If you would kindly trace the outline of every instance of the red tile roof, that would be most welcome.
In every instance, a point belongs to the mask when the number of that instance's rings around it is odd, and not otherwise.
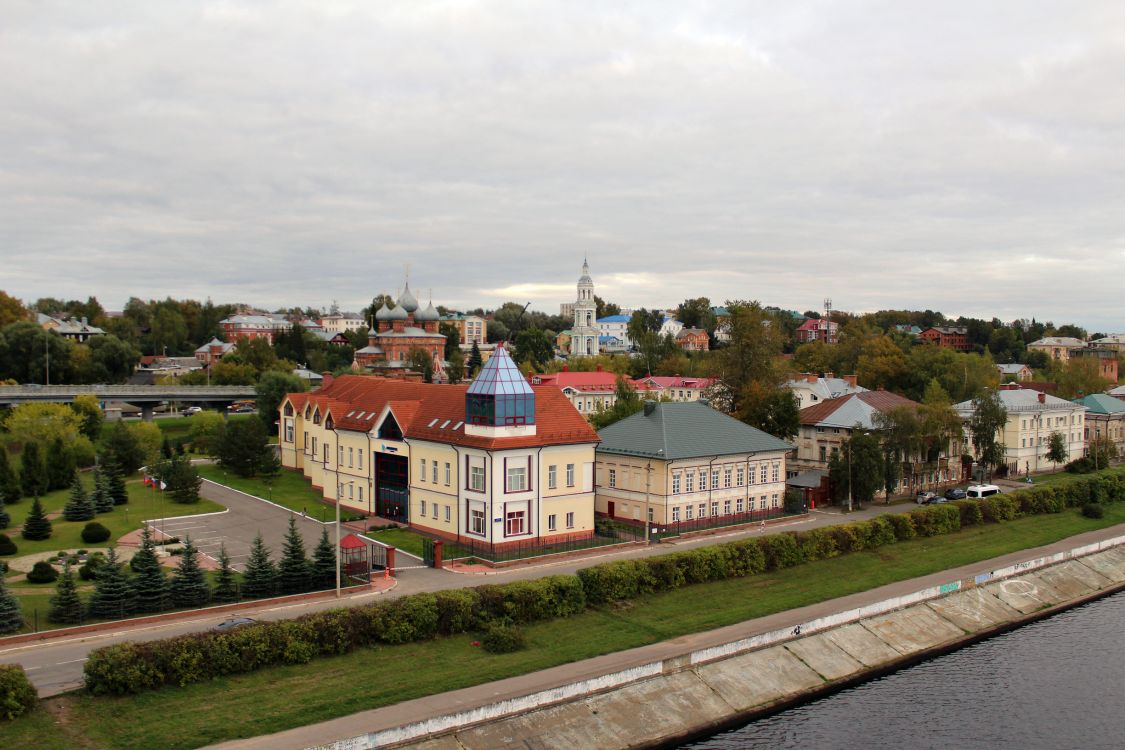
[[[815,425],[824,421],[852,399],[858,399],[879,412],[886,412],[897,407],[904,406],[919,407],[918,403],[902,396],[885,390],[878,390],[850,394],[836,398],[824,400],[817,404],[801,409],[799,416],[801,425]]]
[[[532,386],[536,399],[536,435],[494,438],[466,435],[464,429],[466,385],[440,385],[372,377],[343,375],[328,385],[308,394],[293,394],[288,397],[295,409],[302,409],[306,403],[316,404],[324,415],[331,414],[336,428],[366,432],[372,429],[378,416],[389,406],[406,438],[415,438],[485,449],[501,449],[598,442],[597,433],[556,386]]]

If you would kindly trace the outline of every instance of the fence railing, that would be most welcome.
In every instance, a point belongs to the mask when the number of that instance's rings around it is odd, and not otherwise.
[[[443,542],[443,558],[447,560],[477,558],[491,562],[502,562],[600,547],[628,542],[637,541],[637,536],[607,535],[596,532],[593,537],[550,543],[531,541],[514,543],[510,542],[499,545],[488,542],[466,539],[456,542]],[[643,528],[638,538],[643,538]]]
[[[771,509],[718,515],[664,524],[651,523],[650,528],[650,539],[656,540],[678,536],[687,533],[743,525],[768,522],[777,519],[801,514],[803,510],[788,510],[782,507]],[[612,524],[613,528],[624,534],[627,527],[644,539],[644,522],[639,520],[621,519],[600,519],[596,522],[600,525]]]

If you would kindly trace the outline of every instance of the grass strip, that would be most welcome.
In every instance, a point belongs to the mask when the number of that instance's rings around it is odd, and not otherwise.
[[[176,750],[301,726],[368,709],[526,673],[747,620],[1056,541],[1081,533],[1125,522],[1125,504],[1108,505],[1104,519],[1087,519],[1074,510],[973,527],[950,535],[901,542],[871,551],[822,560],[767,574],[691,586],[672,592],[642,597],[622,606],[598,608],[575,617],[526,626],[529,649],[512,654],[490,655],[470,645],[475,637],[464,635],[411,644],[364,649],[338,657],[319,659],[307,665],[279,667],[191,686],[117,698],[72,694],[47,701],[51,711],[67,718],[44,726],[41,710],[0,728],[0,740],[28,735],[23,723],[35,723],[41,746],[51,747],[77,730],[97,747],[129,749],[150,747],[152,726],[161,726],[162,744]]]

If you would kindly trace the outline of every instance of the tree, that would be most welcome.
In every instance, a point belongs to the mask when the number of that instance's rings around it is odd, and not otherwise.
[[[783,386],[772,386],[759,379],[748,383],[743,392],[737,416],[743,422],[776,437],[786,440],[796,437],[800,422],[798,402],[792,390]]]
[[[141,444],[137,434],[124,422],[118,421],[102,441],[101,452],[106,463],[114,462],[124,475],[131,475],[146,463],[146,450]]]
[[[38,443],[33,442],[25,444],[21,460],[20,478],[23,495],[38,498],[47,490],[48,482],[46,467]]]
[[[713,353],[714,368],[723,384],[728,403],[721,403],[717,405],[729,413],[738,413],[747,393],[764,392],[761,388],[780,385],[784,379],[784,372],[778,360],[782,350],[782,342],[778,327],[758,302],[728,302],[730,337],[728,345]],[[748,385],[757,381],[762,385],[758,390],[748,391]]]
[[[158,612],[168,609],[170,605],[169,583],[155,553],[155,547],[150,530],[147,526],[143,529],[141,546],[129,563],[134,575],[132,583],[136,596],[135,610],[139,612]]]
[[[882,487],[884,479],[884,462],[882,450],[878,438],[870,432],[857,427],[853,429],[851,436],[843,444],[840,451],[834,453],[829,463],[830,480],[833,488],[834,499],[838,502],[845,502],[850,494],[852,503],[864,503],[872,501],[877,491]]]
[[[465,358],[463,353],[459,348],[455,348],[447,357],[446,375],[450,384],[457,384],[465,377]]]
[[[36,442],[47,447],[60,438],[68,448],[81,433],[82,419],[74,410],[63,404],[33,402],[21,405],[12,410],[6,422],[6,428],[14,442],[23,443]]]
[[[217,455],[220,465],[233,471],[240,476],[247,477],[254,476],[265,465],[269,463],[269,456],[272,452],[266,431],[260,420],[248,419],[230,422],[226,427],[218,444]]]
[[[0,576],[0,634],[6,634],[18,632],[24,625],[24,621],[18,600],[10,593],[4,583],[2,574]]]
[[[444,358],[448,360],[454,351],[458,351],[460,346],[461,340],[460,329],[454,323],[442,322],[439,325],[439,333],[446,337],[444,352]]]
[[[161,448],[161,458],[166,460],[171,459],[174,453],[169,437],[165,434],[162,441]]]
[[[76,473],[72,481],[70,498],[64,507],[63,516],[67,521],[75,522],[92,520],[96,514],[96,508],[90,496],[85,490],[80,477]]]
[[[29,316],[29,312],[25,306],[17,299],[0,290],[0,329],[13,323],[27,320]]]
[[[225,421],[219,412],[204,410],[190,417],[189,436],[192,443],[192,447],[195,452],[210,455],[216,455],[225,427]]]
[[[306,388],[305,381],[296,375],[288,372],[268,371],[263,373],[255,389],[257,396],[256,403],[258,415],[269,432],[274,433],[276,429],[280,404],[287,394],[304,392]]]
[[[278,582],[281,594],[291,594],[300,593],[309,590],[311,572],[304,545],[303,539],[297,527],[295,519],[292,514],[289,519],[288,529],[283,543],[282,554],[278,567]]]
[[[22,537],[30,541],[44,540],[50,538],[52,531],[52,524],[48,519],[38,496],[35,496],[33,504],[24,522],[21,533]]]
[[[110,492],[106,474],[100,467],[95,467],[93,474],[93,489],[91,497],[96,513],[106,513],[113,511],[114,501],[113,497]]]
[[[134,610],[136,598],[133,587],[118,558],[115,548],[111,548],[104,562],[97,568],[95,588],[89,603],[89,613],[92,617],[104,619],[122,618]]]
[[[10,525],[11,519],[11,515],[6,511],[6,507],[2,498],[0,498],[0,529],[5,529]]]
[[[714,332],[716,321],[712,312],[710,299],[704,297],[685,300],[678,306],[676,317],[687,328],[701,328],[710,334]]]
[[[234,572],[231,566],[230,558],[224,543],[221,543],[218,558],[219,568],[216,574],[215,583],[212,599],[217,602],[227,602],[236,600],[238,596]]]
[[[1048,450],[1046,458],[1056,464],[1065,463],[1069,457],[1069,452],[1066,437],[1061,433],[1056,431],[1052,432],[1048,440]]]
[[[112,499],[113,505],[123,505],[128,503],[128,493],[124,476],[119,464],[117,463],[116,459],[111,456],[104,462],[103,466],[105,486],[107,491]]]
[[[173,574],[169,587],[172,604],[176,607],[196,608],[207,604],[211,596],[210,588],[198,561],[198,551],[191,539],[186,537],[177,570]]]
[[[1101,376],[1099,359],[1095,357],[1073,356],[1062,368],[1057,378],[1059,389],[1059,395],[1065,398],[1079,398],[1085,395],[1102,392],[1114,385],[1109,380]]]
[[[21,383],[46,383],[48,379],[48,362],[51,382],[67,382],[71,374],[71,359],[74,344],[56,333],[45,330],[33,322],[16,322],[3,328],[1,338],[4,347],[0,351],[0,380],[9,378]]]
[[[517,336],[515,350],[513,354],[515,361],[521,364],[530,363],[537,371],[541,371],[554,357],[554,348],[551,340],[543,330],[533,327],[520,332]]]
[[[52,442],[48,453],[50,457],[46,464],[48,484],[48,491],[63,489],[71,485],[75,476],[75,461],[73,455],[66,445],[61,437],[56,437]]]
[[[321,536],[314,551],[311,566],[313,586],[316,590],[331,588],[335,585],[336,567],[336,557],[335,548],[329,539],[327,527],[323,527]]]
[[[68,561],[64,566],[62,574],[57,582],[55,595],[51,598],[47,618],[50,622],[64,624],[80,623],[83,618],[83,604],[78,592],[74,574]]]
[[[272,596],[276,590],[277,580],[277,571],[269,556],[270,550],[266,547],[259,531],[254,540],[246,566],[243,580],[242,591],[247,597],[258,598]]]
[[[616,379],[615,398],[613,405],[603,409],[589,416],[590,423],[596,429],[601,429],[607,426],[641,411],[644,407],[643,401],[624,376],[619,374]]]
[[[202,480],[197,470],[185,456],[180,455],[172,458],[168,463],[168,470],[164,478],[171,500],[176,503],[183,504],[192,504],[199,501]]]
[[[0,502],[7,504],[14,504],[19,502],[22,497],[21,487],[19,479],[10,463],[7,449],[0,445]]]
[[[286,331],[279,332],[275,337],[273,344],[275,352],[278,357],[290,360],[297,363],[308,363],[308,358],[306,338],[307,333],[304,327],[298,324],[294,324]]]
[[[994,467],[1002,462],[1004,457],[1005,447],[1001,440],[1001,432],[1007,421],[1007,412],[997,390],[987,390],[973,400],[973,412],[969,421],[969,428],[973,447],[979,462],[988,468],[990,478]]]
[[[908,371],[909,367],[906,355],[887,335],[867,339],[861,346],[856,368],[859,384],[871,390],[894,387]]]
[[[79,431],[90,441],[97,441],[100,437],[104,416],[96,397],[91,394],[79,394],[69,406],[79,418],[80,422],[78,426]]]
[[[76,348],[74,352],[75,360],[73,368],[75,377],[78,381],[86,383],[103,383],[108,384],[123,383],[133,372],[142,354],[136,347],[112,334],[91,338],[87,343]],[[83,352],[84,356],[79,360],[79,352]]]
[[[478,344],[474,342],[471,349],[468,361],[468,370],[470,378],[474,377],[483,365],[483,359]]]

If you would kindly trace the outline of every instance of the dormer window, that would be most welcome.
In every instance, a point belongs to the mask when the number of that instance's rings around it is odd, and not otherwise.
[[[325,425],[326,429],[330,430],[334,430],[334,421],[330,413],[326,418]]]
[[[313,414],[313,423],[319,425],[321,422],[321,415],[318,407]]]
[[[304,417],[306,420],[310,418],[311,408],[312,407],[306,406],[306,408],[304,412]]]
[[[292,404],[287,402],[284,408],[284,416],[290,417],[293,416],[294,412]]]

